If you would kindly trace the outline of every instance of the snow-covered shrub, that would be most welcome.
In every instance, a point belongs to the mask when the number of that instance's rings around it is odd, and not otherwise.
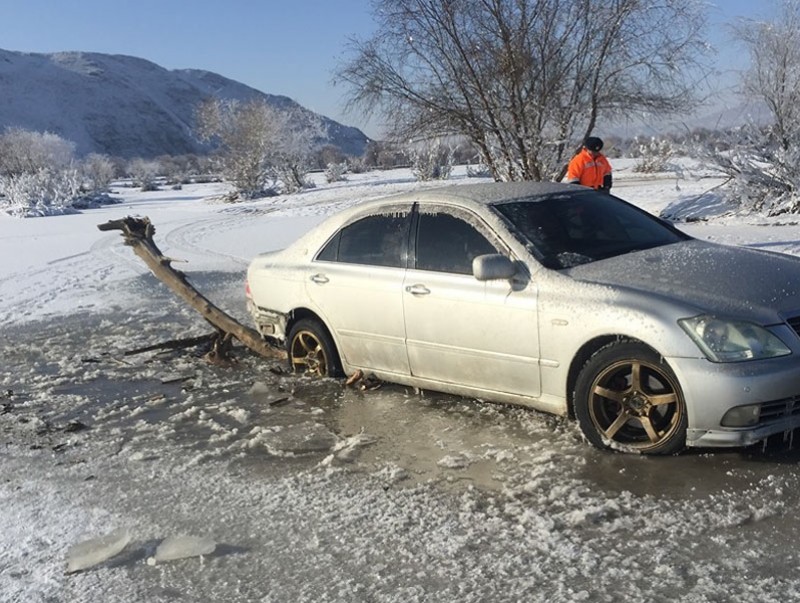
[[[43,133],[25,130],[20,128],[9,128],[0,137],[0,175],[7,175],[34,174],[44,169],[56,170],[70,167],[74,160],[74,143],[48,132]]]
[[[74,167],[74,144],[54,134],[29,131],[18,128],[10,128],[0,138],[0,209],[14,216],[22,217],[51,215],[72,211],[72,205],[80,193],[82,179]]]
[[[654,173],[667,171],[669,168],[669,161],[675,155],[675,151],[671,142],[666,139],[658,139],[653,137],[648,140],[643,140],[638,137],[634,139],[634,147],[631,154],[639,159],[632,168],[634,172],[645,173]]]
[[[293,194],[306,189],[315,188],[315,184],[307,179],[308,170],[307,166],[303,164],[284,163],[275,167],[274,169],[277,179],[281,181],[283,185],[283,192],[289,194]]]
[[[0,176],[0,206],[5,211],[15,217],[25,217],[42,216],[69,213],[72,209],[72,204],[80,193],[81,179],[76,169],[63,169],[57,170],[46,168],[34,173],[23,173],[12,175]]]
[[[490,169],[485,163],[479,163],[474,165],[471,164],[466,166],[466,174],[468,178],[489,178],[493,176]]]
[[[445,147],[439,140],[436,141],[412,144],[408,151],[412,165],[412,173],[418,181],[445,180],[449,178],[453,165],[453,154],[451,149]]]
[[[81,210],[86,209],[92,209],[120,203],[122,201],[117,198],[111,197],[108,193],[100,191],[95,191],[83,194],[76,198],[71,204],[72,208]]]
[[[746,149],[736,149],[729,153],[725,161],[730,167],[728,172],[732,179],[729,189],[729,197],[737,202],[740,207],[769,215],[777,215],[785,213],[800,213],[800,169],[797,164],[800,159],[800,148],[795,147],[787,150],[777,149],[766,158],[760,150]]]
[[[81,165],[81,169],[90,192],[99,192],[108,190],[112,181],[116,175],[116,167],[114,163],[108,156],[96,153],[92,153],[85,158]]]
[[[348,172],[352,174],[359,174],[367,172],[368,168],[366,158],[364,157],[350,157],[347,162]]]
[[[785,147],[777,141],[773,129],[749,125],[727,133],[727,138],[716,143],[696,146],[695,155],[727,176],[728,180],[720,190],[721,197],[740,210],[775,215],[787,213],[800,213],[800,145],[790,144]]]
[[[160,164],[155,161],[136,158],[131,161],[128,167],[128,171],[134,182],[135,186],[139,187],[143,191],[154,191],[159,189],[156,181],[160,171]]]
[[[344,181],[346,180],[345,174],[348,170],[348,165],[345,161],[340,163],[329,163],[325,170],[325,176],[326,182],[330,183]]]

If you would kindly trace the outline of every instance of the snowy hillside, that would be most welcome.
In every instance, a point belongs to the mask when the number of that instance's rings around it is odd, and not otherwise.
[[[76,143],[79,155],[95,152],[124,157],[153,157],[166,154],[176,155],[197,152],[202,149],[192,133],[193,115],[197,104],[210,96],[244,101],[261,98],[278,107],[291,108],[300,106],[289,98],[264,93],[214,73],[194,69],[168,70],[146,60],[130,56],[75,52],[44,54],[15,52],[0,49],[0,85],[3,91],[3,100],[0,104],[0,130],[10,127],[52,132]],[[327,139],[319,142],[332,144],[348,154],[361,155],[368,139],[361,131],[322,117]],[[314,117],[313,113],[303,109],[308,118]]]

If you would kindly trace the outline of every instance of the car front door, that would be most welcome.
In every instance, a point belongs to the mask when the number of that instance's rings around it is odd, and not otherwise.
[[[323,248],[312,262],[306,289],[318,312],[334,334],[342,359],[353,367],[405,375],[410,374],[405,345],[402,290],[407,261],[411,206],[407,205],[380,214],[363,217],[341,229]]]
[[[502,244],[477,217],[454,209],[421,206],[417,216],[411,265],[405,275],[403,303],[405,315],[407,346],[411,373],[417,377],[493,391],[537,397],[540,393],[539,351],[536,287],[529,281],[524,286],[514,286],[510,280],[479,281],[472,275],[472,259],[479,255],[504,252]]]

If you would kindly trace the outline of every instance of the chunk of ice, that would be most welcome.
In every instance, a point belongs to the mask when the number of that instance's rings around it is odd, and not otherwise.
[[[90,568],[107,560],[121,552],[130,541],[131,535],[127,528],[120,528],[104,536],[85,541],[72,546],[67,553],[67,574]]]
[[[159,544],[153,557],[148,558],[147,563],[150,565],[154,565],[158,562],[173,560],[197,556],[207,555],[213,552],[216,548],[216,544],[214,540],[208,537],[199,537],[187,535],[182,535],[178,536],[171,536],[165,539]]]

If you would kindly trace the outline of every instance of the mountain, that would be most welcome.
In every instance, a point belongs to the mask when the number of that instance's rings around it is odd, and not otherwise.
[[[129,56],[79,52],[67,52],[48,54],[14,52],[0,49],[0,132],[7,127],[19,127],[29,130],[54,133],[75,143],[79,156],[94,152],[127,158],[200,153],[209,150],[195,139],[192,130],[195,110],[199,103],[211,97],[244,101],[262,99],[278,108],[298,109],[304,119],[321,119],[325,136],[319,143],[333,145],[349,155],[362,155],[368,139],[359,129],[346,126],[305,109],[288,97],[271,95],[211,72],[192,69],[168,70],[144,59]]]

